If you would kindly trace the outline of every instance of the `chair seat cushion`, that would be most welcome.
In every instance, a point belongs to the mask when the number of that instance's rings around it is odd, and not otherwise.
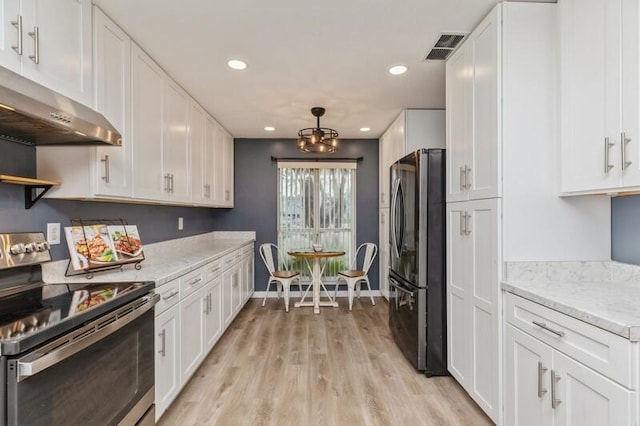
[[[349,278],[353,278],[365,276],[365,272],[361,270],[347,270],[343,271],[339,271],[338,274]]]
[[[289,271],[283,270],[285,271],[275,271],[272,275],[273,277],[278,278],[286,279],[295,277],[299,275],[299,272],[295,271]]]

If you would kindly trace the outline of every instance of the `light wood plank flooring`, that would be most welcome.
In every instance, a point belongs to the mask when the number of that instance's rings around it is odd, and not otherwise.
[[[339,300],[340,308],[322,308],[320,315],[314,315],[311,308],[292,308],[286,314],[282,300],[270,299],[264,309],[258,299],[250,300],[169,409],[160,420],[159,425],[388,425],[478,425],[493,424],[451,377],[428,378],[414,370],[395,345],[387,325],[388,305],[384,299],[377,299],[376,306],[371,306],[370,299],[355,300],[352,313],[348,311],[346,298]]]

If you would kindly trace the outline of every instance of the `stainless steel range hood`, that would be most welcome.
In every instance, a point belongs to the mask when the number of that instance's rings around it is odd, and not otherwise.
[[[0,66],[0,139],[34,145],[122,145],[121,135],[101,114],[77,102]]]

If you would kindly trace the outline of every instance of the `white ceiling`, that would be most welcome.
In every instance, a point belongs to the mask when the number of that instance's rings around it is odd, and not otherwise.
[[[469,32],[499,0],[229,0],[225,1],[185,0],[93,0],[101,9],[114,20],[235,137],[254,138],[294,138],[301,127],[315,127],[315,119],[310,112],[311,106],[323,106],[328,110],[321,120],[321,126],[336,128],[342,138],[377,138],[401,110],[407,108],[444,108],[444,63],[440,61],[423,61],[424,57],[442,31]],[[245,71],[232,71],[225,63],[233,57],[249,63]],[[404,64],[410,69],[405,75],[393,76],[386,71],[391,65]],[[263,126],[276,126],[276,132],[265,132]],[[371,127],[370,133],[359,132],[360,127]]]

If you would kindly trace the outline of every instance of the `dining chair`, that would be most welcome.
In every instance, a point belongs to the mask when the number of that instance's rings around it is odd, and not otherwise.
[[[375,305],[375,301],[371,293],[370,283],[368,277],[368,272],[374,260],[378,250],[377,246],[373,243],[363,243],[357,248],[350,267],[351,269],[338,272],[338,277],[335,288],[334,297],[337,296],[337,292],[341,281],[345,282],[348,288],[349,310],[352,310],[354,294],[357,287],[358,297],[360,299],[360,291],[361,283],[365,282],[369,291],[372,304]],[[357,268],[358,255],[363,248],[364,250],[364,254],[363,258],[362,269]]]
[[[277,298],[279,298],[281,289],[283,289],[284,295],[285,309],[287,313],[289,309],[289,301],[290,287],[295,280],[302,293],[302,284],[300,280],[300,273],[296,271],[289,271],[279,248],[276,244],[268,243],[263,243],[259,249],[260,255],[270,275],[265,293],[265,297],[261,306],[265,305],[271,283],[276,283]],[[283,269],[279,270],[275,269],[281,265]],[[275,259],[274,257],[275,250]]]

